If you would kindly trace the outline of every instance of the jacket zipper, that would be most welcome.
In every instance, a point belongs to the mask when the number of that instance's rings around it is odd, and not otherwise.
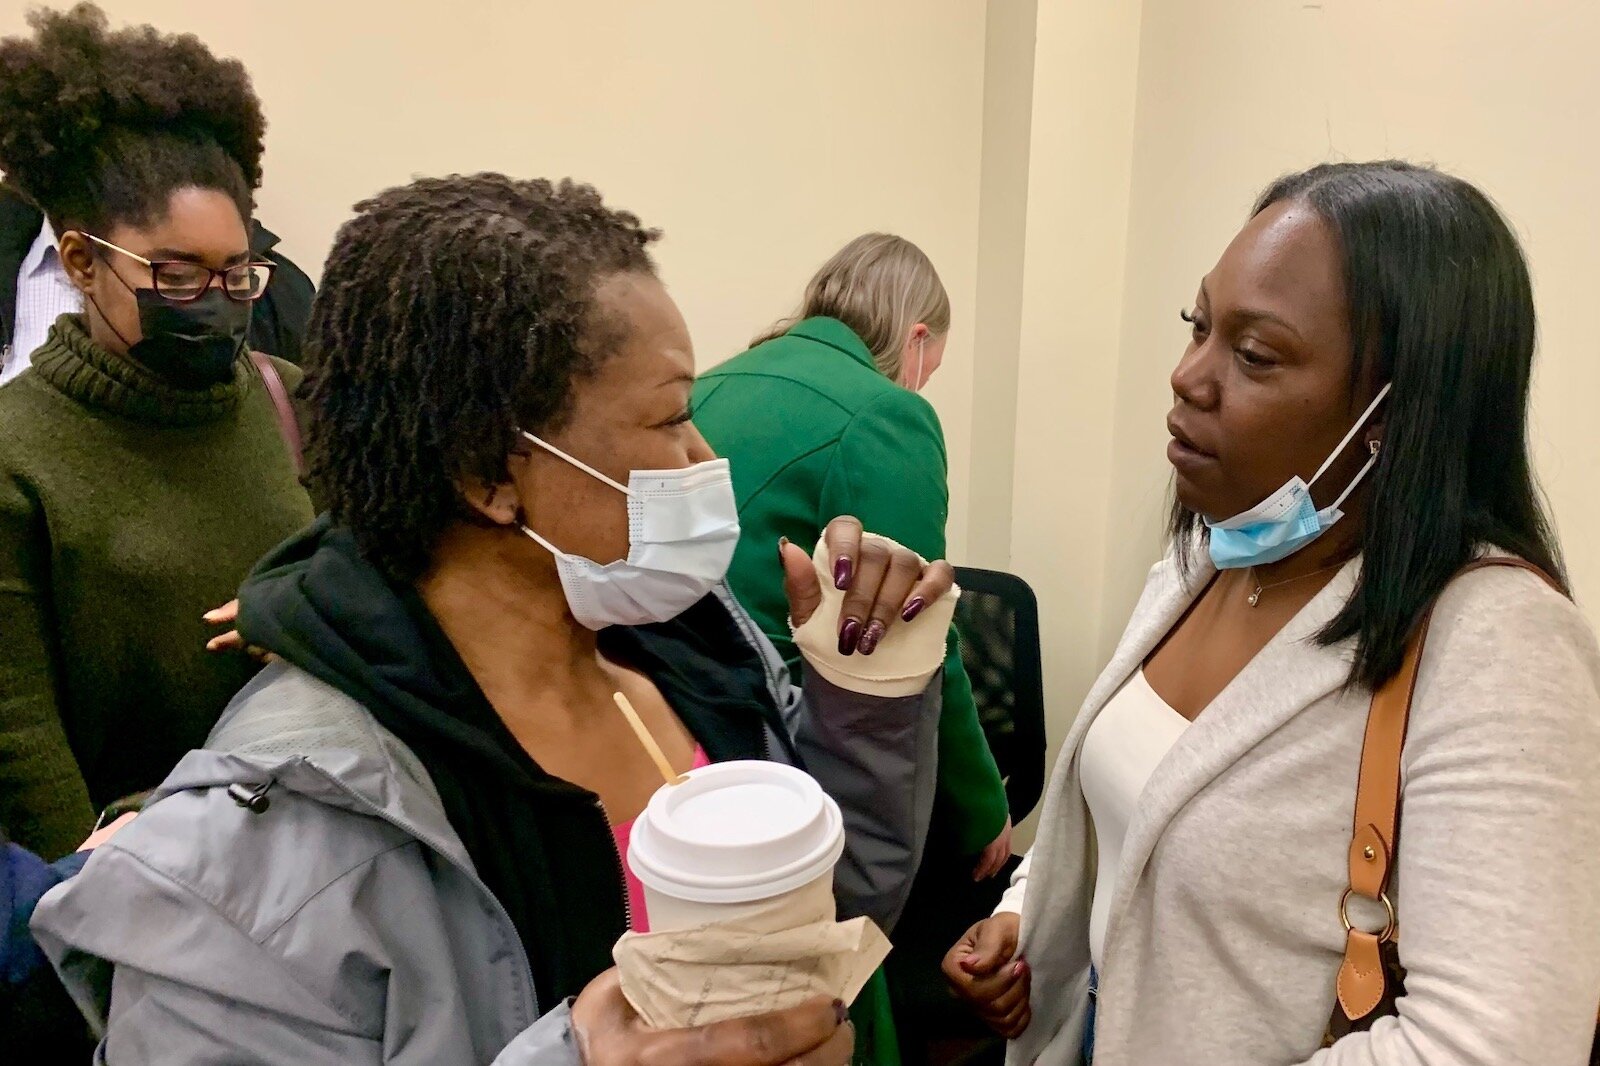
[[[765,637],[743,613],[725,580],[719,592],[726,591],[726,598],[719,594],[719,599],[745,638],[746,642],[760,659],[768,691],[773,700],[781,728],[787,728],[782,719],[782,694],[778,689],[776,673],[760,643]],[[773,761],[771,731],[763,716],[761,735],[762,756],[764,761]]]
[[[596,797],[595,806],[601,814],[614,858],[618,876],[618,883],[621,887],[621,899],[625,916],[625,932],[633,932],[633,913],[631,907],[631,893],[629,892],[625,862],[610,821],[609,814],[602,800]]]

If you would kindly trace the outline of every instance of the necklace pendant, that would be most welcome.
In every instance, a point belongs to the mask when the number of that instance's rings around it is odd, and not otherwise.
[[[1256,607],[1263,591],[1261,587],[1257,586],[1248,599],[1248,606],[1252,607]]]

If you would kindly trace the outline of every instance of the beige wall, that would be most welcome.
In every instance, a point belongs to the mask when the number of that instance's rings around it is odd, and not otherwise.
[[[1011,569],[1016,432],[1024,271],[1029,211],[1028,199],[1038,7],[1036,0],[993,0],[988,6],[985,52],[979,230],[974,349],[976,353],[971,398],[971,469],[982,473],[971,480],[968,564],[1003,570]]]
[[[1016,413],[1011,567],[1029,579],[1040,596],[1052,752],[1101,664],[1096,644],[1101,612],[1101,571],[1107,548],[1106,500],[1109,492],[1112,396],[1116,386],[1124,264],[1139,32],[1138,5],[1118,0],[1038,0]]]
[[[286,250],[315,274],[339,224],[357,199],[416,175],[491,169],[523,176],[577,176],[667,233],[659,253],[665,279],[685,312],[704,365],[735,354],[754,332],[792,308],[812,270],[845,240],[869,228],[897,231],[921,244],[941,271],[956,309],[946,364],[928,392],[945,421],[952,463],[952,555],[965,553],[985,29],[983,0],[815,0],[803,4],[710,0],[467,0],[446,4],[409,0],[277,0],[247,8],[182,0],[100,0],[115,23],[144,21],[197,33],[219,53],[241,57],[253,75],[270,123],[259,215],[284,237]],[[23,2],[0,0],[0,35],[23,29]]]

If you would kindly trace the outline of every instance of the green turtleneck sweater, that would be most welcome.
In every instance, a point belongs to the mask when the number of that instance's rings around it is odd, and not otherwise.
[[[213,631],[200,616],[229,600],[256,559],[312,518],[310,502],[297,480],[269,395],[249,359],[239,359],[233,382],[198,391],[176,390],[132,361],[104,351],[90,340],[78,315],[60,318],[28,371],[0,389],[0,825],[18,843],[53,858],[78,846],[104,804],[158,784],[187,750],[201,745],[229,699],[254,672],[243,653],[209,654],[203,647]],[[298,384],[298,369],[278,363],[287,386]]]

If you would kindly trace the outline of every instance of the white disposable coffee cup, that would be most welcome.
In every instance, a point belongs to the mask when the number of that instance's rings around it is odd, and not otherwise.
[[[792,767],[766,761],[732,761],[692,769],[680,783],[661,787],[635,822],[630,835],[628,865],[643,886],[651,931],[668,931],[736,920],[768,931],[833,919],[832,871],[844,848],[844,827],[838,806],[809,775]]]

